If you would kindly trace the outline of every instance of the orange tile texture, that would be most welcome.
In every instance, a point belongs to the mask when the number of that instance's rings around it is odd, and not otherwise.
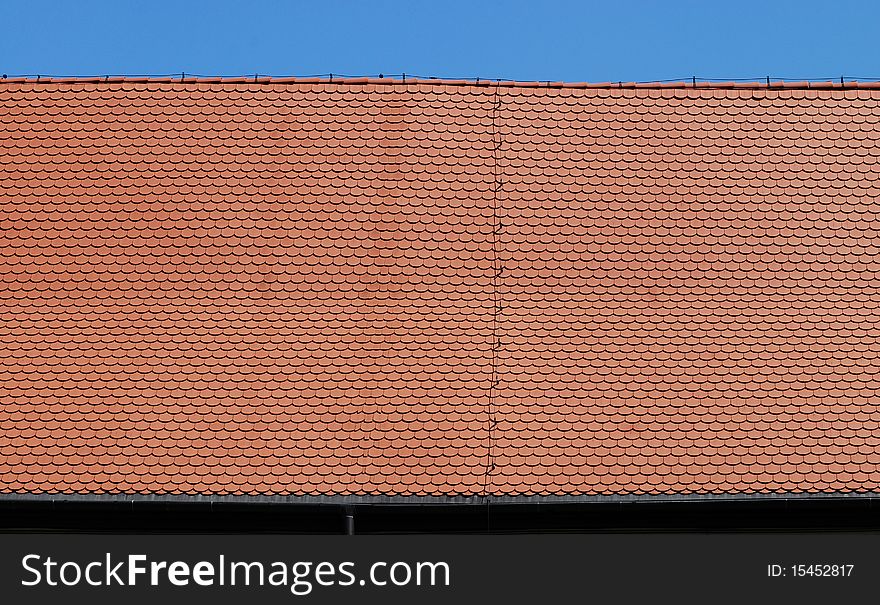
[[[567,89],[430,84],[54,83],[15,82],[0,87],[0,492],[303,495],[575,495],[878,491],[880,487],[880,379],[880,90]]]

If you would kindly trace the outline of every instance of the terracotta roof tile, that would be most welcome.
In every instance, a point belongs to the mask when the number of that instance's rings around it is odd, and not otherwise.
[[[880,413],[872,403],[880,386],[880,212],[877,208],[880,89],[873,85],[695,86],[470,84],[466,82],[261,80],[0,82],[0,163],[5,177],[0,214],[0,492],[313,495],[322,494],[457,495],[646,494],[877,491]]]

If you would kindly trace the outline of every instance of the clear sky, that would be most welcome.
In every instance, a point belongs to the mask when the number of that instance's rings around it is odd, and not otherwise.
[[[826,78],[853,77],[880,78],[880,2],[845,0],[656,0],[532,0],[528,1],[432,0],[206,0],[4,0],[0,5],[3,29],[0,39],[0,71],[7,74],[85,75],[189,73],[211,75],[267,74],[280,75],[406,73],[427,76],[583,81],[683,79],[695,76],[722,78]]]

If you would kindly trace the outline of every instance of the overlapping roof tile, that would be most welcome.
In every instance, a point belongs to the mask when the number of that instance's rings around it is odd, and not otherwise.
[[[458,496],[863,492],[880,490],[880,409],[875,404],[880,368],[880,88],[553,87],[425,82],[22,82],[0,83],[0,493],[84,493]]]

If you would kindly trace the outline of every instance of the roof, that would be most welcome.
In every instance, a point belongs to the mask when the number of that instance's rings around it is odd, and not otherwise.
[[[95,494],[301,496],[467,497],[861,493],[879,490],[880,254],[880,127],[880,89],[872,86],[534,86],[441,82],[6,81],[0,87],[0,494]]]

